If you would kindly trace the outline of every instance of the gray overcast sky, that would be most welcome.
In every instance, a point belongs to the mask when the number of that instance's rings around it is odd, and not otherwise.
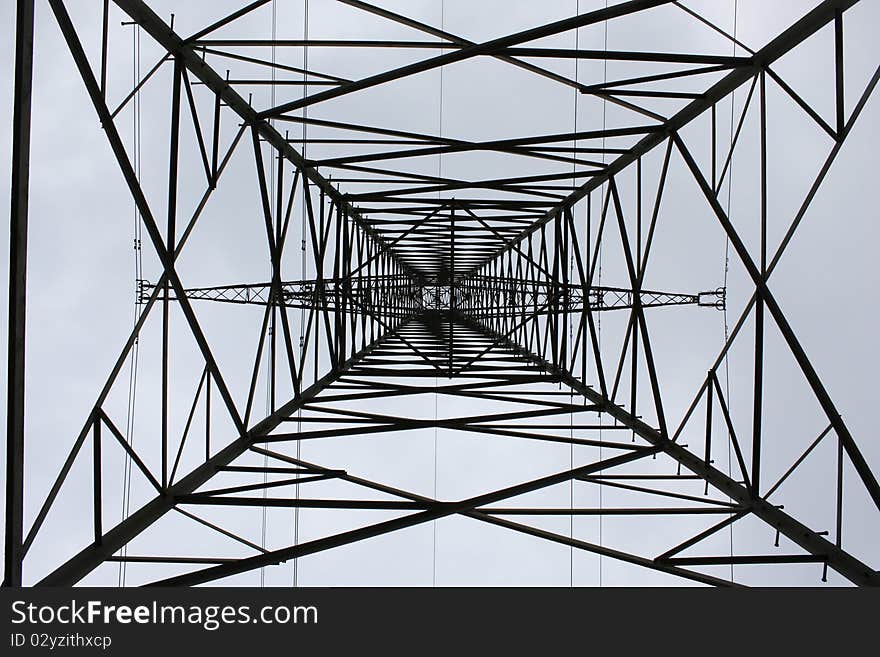
[[[133,290],[133,205],[49,7],[37,2],[29,254],[26,525],[31,522],[131,328]],[[875,146],[880,109],[876,96],[870,100],[770,284],[870,464],[880,473],[880,443],[876,435],[876,331],[878,210],[873,198],[879,162]],[[301,585],[431,585],[435,560],[438,585],[675,585],[679,580],[631,566],[564,548],[456,516],[436,523],[436,554],[430,524],[301,559],[298,576]],[[483,57],[446,68],[442,83],[436,70],[321,106],[313,116],[467,139],[488,139],[601,128],[633,123],[632,114],[584,96],[575,101],[572,90]],[[187,287],[269,280],[269,270],[249,143],[233,156],[223,182],[180,261],[179,274]],[[689,292],[715,288],[723,281],[724,235],[679,159],[674,157],[645,288]],[[477,440],[441,430],[438,434],[437,488],[440,499],[456,499],[569,467],[569,448],[488,438]],[[770,195],[768,239],[773,253],[832,143],[776,86],[768,82]],[[723,343],[723,313],[700,308],[669,308],[649,315],[667,412],[676,425]],[[779,334],[768,319],[765,394],[766,477],[775,481],[827,423]],[[433,489],[433,430],[369,440],[345,438],[311,442],[302,449],[306,459],[428,495]],[[599,0],[527,2],[444,0],[444,29],[478,42],[603,6]],[[81,457],[26,565],[26,580],[33,581],[90,541],[89,458]],[[670,6],[647,16],[608,24],[608,49],[731,54],[729,43]],[[202,303],[195,306],[238,402],[244,398],[259,326],[260,310]],[[829,438],[773,499],[816,531],[833,530],[835,446]],[[576,518],[574,536],[621,549],[655,554],[710,523],[699,520],[609,519]],[[154,207],[161,208],[166,182],[170,67],[164,66],[142,93],[141,181]],[[834,114],[833,34],[828,26],[773,67],[831,123]],[[850,111],[880,60],[880,5],[866,0],[846,14],[846,100]],[[732,168],[731,216],[754,253],[758,242],[758,121],[751,111]],[[415,32],[334,2],[310,1],[309,37],[421,39]],[[149,464],[157,463],[159,325],[155,316],[142,337],[135,441]],[[844,548],[878,568],[880,517],[849,467],[845,477]],[[758,48],[816,4],[813,0],[738,1],[737,35],[745,44]],[[234,544],[174,516],[135,541],[131,553],[168,552],[168,536],[177,538],[176,554],[240,554]],[[309,68],[355,79],[422,58],[423,52],[312,49]],[[181,427],[203,364],[180,317],[175,314],[172,425]],[[0,3],[0,88],[8,90],[0,104],[0,179],[9,180],[14,2]],[[735,424],[749,435],[753,326],[750,320],[730,354],[730,405]],[[555,164],[514,163],[481,153],[443,159],[443,171],[462,179],[553,172]],[[132,30],[112,8],[109,97],[122,99],[132,84]],[[182,3],[165,0],[149,3],[165,19],[174,11],[177,33],[189,34],[235,9],[236,2]],[[393,513],[303,511],[300,540],[392,517]],[[748,584],[817,585],[820,566],[736,568],[736,580]],[[100,1],[68,0],[67,4],[93,63],[99,61]],[[192,208],[203,188],[195,140],[186,126],[180,207]],[[772,553],[773,531],[750,518],[732,532],[737,554]],[[122,456],[107,454],[105,528],[120,518]],[[754,289],[732,253],[728,293],[730,322],[735,321]],[[277,1],[278,38],[300,38],[303,32],[303,0]],[[441,1],[382,1],[382,5],[430,24],[441,25]],[[267,37],[271,28],[269,5],[224,32],[237,38]],[[692,0],[684,3],[732,31],[733,0]],[[257,510],[214,514],[252,540],[259,540],[262,518]],[[268,515],[267,545],[278,548],[291,540],[291,512],[283,509]],[[547,66],[582,81],[602,81],[602,63],[558,61]],[[704,166],[708,160],[706,115],[682,133]],[[610,244],[603,275],[607,285],[626,285],[623,261]],[[516,502],[568,506],[567,484]],[[124,425],[127,373],[125,369],[107,405]],[[128,567],[129,584],[176,572],[161,566]],[[579,48],[603,48],[605,32],[596,26],[578,31]],[[161,52],[145,34],[141,39],[142,73],[156,62]],[[618,319],[608,319],[604,328],[609,359],[622,334]],[[291,564],[266,570],[265,584],[289,585]],[[84,582],[115,585],[116,565],[103,565]],[[577,505],[598,506],[597,491],[578,483],[573,496]],[[328,481],[314,495],[350,497],[360,493]],[[655,187],[661,152],[644,160],[648,189]],[[144,241],[145,278],[156,281],[160,267]],[[414,417],[435,412],[430,394],[405,410]],[[574,31],[540,42],[540,46],[575,47]],[[116,122],[130,147],[133,116],[128,108]],[[533,525],[568,533],[568,518],[532,521]],[[704,546],[704,555],[727,552],[726,532]],[[611,62],[608,77],[644,71],[629,64]],[[132,508],[148,499],[149,487],[133,482]],[[441,406],[440,415],[473,414],[491,409]],[[268,87],[253,87],[255,107],[270,106]],[[682,439],[696,450],[701,430],[699,418]],[[731,106],[726,101],[718,109],[724,145]],[[196,86],[203,123],[210,118],[210,99]],[[628,504],[633,498],[606,492],[603,505]],[[277,54],[293,66],[301,64],[301,48]],[[230,584],[259,584],[257,571],[228,580]],[[633,209],[631,174],[620,179],[626,201]],[[277,102],[299,96],[299,87],[278,89]],[[0,207],[9,208],[8,185],[0,186]],[[285,265],[288,272],[300,272],[298,252]],[[228,119],[222,135],[228,144],[236,127]],[[575,462],[596,458],[592,452],[575,450]],[[8,236],[3,230],[0,247],[7,266]],[[735,95],[736,110],[742,107],[746,86]],[[7,298],[2,287],[4,337]],[[658,460],[658,472],[675,466]]]

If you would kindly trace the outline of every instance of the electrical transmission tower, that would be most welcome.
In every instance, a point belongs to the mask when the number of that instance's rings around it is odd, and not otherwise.
[[[583,2],[579,13],[479,42],[368,2],[316,2],[362,28],[359,38],[327,39],[308,31],[275,34],[275,3],[256,0],[193,32],[183,16],[159,16],[148,0],[105,0],[102,15],[75,16],[76,3],[53,0],[38,4],[59,29],[122,177],[140,221],[143,253],[156,254],[136,283],[136,320],[97,396],[68,436],[54,436],[52,445],[66,450],[60,470],[38,487],[25,475],[31,453],[25,431],[24,380],[25,272],[30,161],[32,59],[46,35],[34,34],[34,1],[18,0],[14,110],[5,584],[75,585],[101,568],[132,567],[128,583],[196,585],[293,562],[298,558],[455,516],[697,583],[730,586],[733,567],[812,565],[817,579],[835,573],[855,585],[880,585],[876,555],[850,549],[842,527],[850,495],[857,496],[876,527],[880,488],[864,446],[875,437],[853,435],[773,289],[774,272],[880,79],[879,67],[859,89],[845,79],[845,23],[865,2],[839,0],[805,3],[801,16],[761,44],[750,43],[685,1]],[[451,499],[368,477],[351,468],[307,459],[300,448],[323,441],[376,441],[427,428],[469,437],[566,451],[561,467],[529,479]],[[549,97],[574,101],[574,118],[556,129],[477,140],[417,129],[397,112],[397,103],[427,76],[487,64],[534,80],[549,95],[533,99],[555,121]],[[714,230],[748,289],[736,296],[695,266],[686,286],[653,281],[652,258],[684,224],[686,212]],[[780,147],[768,125],[782,105],[805,120],[824,153],[792,216],[776,216],[768,154]],[[249,208],[227,208],[262,244],[263,274],[256,278],[207,278],[186,256],[213,233],[223,240],[224,189],[248,187]],[[781,435],[767,424],[764,382],[771,337],[773,348],[786,351],[822,418],[813,435]],[[688,380],[660,364],[658,321],[674,322],[679,350],[730,309],[737,315],[699,376]],[[610,48],[607,30],[648,29],[669,20],[670,30],[697,31],[715,54]],[[136,30],[158,61],[122,94],[110,93],[114,31]],[[816,66],[832,69],[834,84],[806,98],[781,70],[812,40],[828,37],[833,46]],[[159,186],[153,169],[149,190],[129,131],[133,109],[150,92],[147,140],[167,148]],[[217,355],[222,332],[206,330],[206,317],[231,325],[244,312],[255,327],[236,343],[248,360],[246,375]],[[589,517],[626,522],[642,538],[615,544],[612,536],[548,529],[547,520]],[[139,393],[137,442],[132,437],[132,361],[152,326],[153,346],[139,361],[158,372],[152,394]],[[753,179],[749,218],[733,217],[729,200],[734,164]],[[368,59],[392,52],[388,65],[353,79],[335,74],[333,57]],[[830,501],[822,518],[795,503],[805,487],[791,484],[808,465],[814,495]],[[746,350],[746,387],[740,370],[736,408],[726,383],[727,361],[737,346]],[[282,509],[295,520],[295,534],[266,542],[266,513]],[[305,534],[304,509],[354,519],[317,535]],[[727,534],[750,522],[769,539],[727,546]],[[51,530],[64,496],[79,496],[66,513],[63,541]],[[781,443],[798,446],[784,466],[767,464]],[[363,102],[383,92],[383,116],[363,115]],[[572,502],[555,506],[539,495],[562,486]],[[241,519],[263,513],[263,538],[255,537]],[[213,535],[220,542],[185,540],[188,525]],[[428,394],[440,401],[432,418],[414,402]],[[598,504],[583,505],[578,490],[605,491]],[[670,402],[670,388],[686,389],[689,405]],[[665,212],[671,197],[688,199],[683,210]],[[50,568],[28,567],[39,548]],[[655,542],[637,527],[651,517]],[[175,352],[185,342],[196,356],[183,360]],[[120,462],[129,474],[122,492],[117,483]],[[702,247],[677,266],[687,273]],[[605,32],[605,46],[584,42]],[[410,38],[385,39],[391,28]],[[128,500],[120,518],[117,492]],[[274,34],[264,33],[271,9]]]

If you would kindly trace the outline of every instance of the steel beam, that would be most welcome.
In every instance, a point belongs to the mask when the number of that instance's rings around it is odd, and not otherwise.
[[[104,534],[99,544],[91,544],[38,582],[38,586],[71,586],[75,584],[138,535],[174,508],[179,498],[192,494],[220,470],[228,466],[238,457],[280,425],[285,418],[291,416],[372,351],[378,341],[364,349],[303,391],[301,396],[283,405],[274,413],[257,424],[253,428],[200,465],[188,475],[167,489],[130,516]]]
[[[857,559],[763,498],[755,496],[751,490],[711,465],[676,442],[665,437],[662,433],[631,414],[623,408],[609,402],[605,397],[573,376],[563,368],[554,365],[500,335],[495,334],[500,341],[552,375],[594,404],[604,404],[609,415],[692,472],[732,499],[811,554],[822,559],[831,568],[855,584],[863,586],[880,586],[880,573]]]
[[[670,135],[682,129],[754,76],[834,20],[838,12],[843,12],[856,4],[859,0],[825,0],[780,34],[751,57],[751,65],[736,68],[695,99],[654,131],[648,134],[630,149],[610,163],[599,175],[594,176],[566,197],[557,207],[570,207],[593,191],[599,189],[619,173],[668,139]],[[553,219],[558,208],[553,208],[502,249],[502,253],[510,249]]]
[[[135,21],[167,52],[180,60],[189,72],[208,88],[216,94],[218,100],[234,111],[246,125],[252,126],[262,139],[269,143],[300,171],[302,175],[314,184],[348,215],[369,235],[381,245],[385,242],[363,219],[359,211],[322,175],[302,157],[285,137],[272,126],[268,120],[257,113],[243,97],[221,76],[198,55],[190,42],[183,39],[142,0],[113,0],[115,4]],[[402,263],[403,270],[408,271],[408,267]]]
[[[24,479],[25,385],[26,278],[29,188],[31,111],[34,23],[34,0],[18,0],[16,13],[15,74],[13,104],[11,204],[10,223],[10,255],[8,339],[6,474],[5,542],[4,586],[19,587],[22,583]]]

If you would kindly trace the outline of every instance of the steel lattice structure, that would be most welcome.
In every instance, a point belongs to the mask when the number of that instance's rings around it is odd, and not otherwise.
[[[178,566],[179,573],[150,582],[169,586],[202,584],[455,515],[705,584],[733,585],[705,567],[733,564],[819,563],[857,585],[880,585],[880,572],[849,552],[840,534],[842,468],[851,467],[875,507],[880,508],[879,483],[773,293],[770,278],[880,78],[879,67],[848,112],[844,95],[844,18],[858,0],[823,0],[759,48],[736,42],[742,56],[544,47],[539,40],[646,14],[677,12],[730,47],[736,39],[685,4],[668,0],[628,0],[480,43],[360,0],[338,2],[431,39],[406,41],[258,38],[235,29],[269,2],[256,0],[189,36],[179,33],[144,0],[111,0],[165,54],[115,110],[107,95],[108,2],[105,6],[101,57],[92,57],[63,0],[47,0],[92,104],[161,267],[155,281],[138,281],[139,317],[31,523],[24,524],[24,312],[34,1],[18,0],[14,136],[5,582],[20,587],[25,560],[76,463],[90,459],[94,539],[51,572],[34,574],[33,583],[71,586],[108,561]],[[490,58],[622,109],[629,124],[477,141],[361,123],[357,95],[424,73],[479,58]],[[700,280],[688,292],[659,290],[645,283],[671,163],[683,164],[701,204],[722,229],[754,289],[685,414],[672,418],[664,409],[663,377],[656,367],[649,321],[655,307],[684,306],[663,312],[708,313],[729,303],[725,288]],[[552,474],[464,499],[440,500],[295,456],[301,441],[386,434],[435,427],[459,432],[596,449],[592,458]],[[197,288],[184,283],[176,266],[236,151],[249,151],[261,202],[253,211],[271,263],[262,282],[218,281]],[[775,252],[767,240],[767,88],[772,85],[806,115],[831,148]],[[761,469],[767,447],[762,420],[764,335],[771,325],[777,329],[827,419],[827,428],[775,483]],[[204,507],[379,510],[396,512],[391,519],[271,549],[195,513]],[[160,315],[162,324],[159,432],[148,442],[160,455],[148,460],[130,441],[107,401],[148,318]],[[520,518],[587,515],[711,517],[701,532],[688,531],[662,554],[640,554],[542,529]],[[140,87],[155,85],[154,73],[171,68],[168,173],[163,197],[147,198],[119,121]],[[262,319],[247,397],[237,400],[200,322],[198,304],[258,306]],[[827,469],[837,480],[837,534],[834,538],[796,517],[771,497],[822,440],[837,440],[840,458]],[[246,54],[249,48],[274,47],[286,52],[307,47],[408,49],[428,56],[357,80]],[[825,27],[835,31],[835,120],[828,120],[783,80],[773,65]],[[720,199],[745,122],[758,124],[761,240],[746,242]],[[234,556],[129,555],[123,548],[174,511],[225,536],[245,552]],[[736,427],[718,372],[746,322],[755,322],[751,426]],[[103,464],[110,449],[122,451],[154,491],[119,524],[106,525]],[[782,553],[689,556],[688,550],[745,518],[757,519],[796,548]],[[516,506],[510,499],[571,481],[632,492],[646,502],[618,508]],[[425,173],[424,161],[485,152],[500,160],[558,165],[557,173],[483,176]],[[179,312],[204,364],[194,393],[172,389],[171,315]],[[558,60],[649,63],[653,73],[618,79],[570,79],[543,64]],[[407,399],[425,393],[480,404],[485,413],[439,418],[408,416]],[[744,99],[732,144],[722,146],[715,109],[739,90]],[[304,89],[300,98],[260,107],[246,91],[272,82]],[[379,498],[328,498],[309,495],[310,483],[331,480],[383,495]],[[200,201],[187,217],[178,203],[184,165],[203,177]],[[611,310],[626,318],[612,359],[599,343],[599,323]],[[695,155],[693,125],[710,125],[711,163]],[[603,260],[617,262],[627,279],[604,286],[596,276]],[[180,433],[169,419],[169,396],[192,407]],[[199,146],[196,163],[183,163],[180,144],[185,130]],[[714,464],[713,454],[731,448],[737,459],[731,474]],[[261,414],[255,397],[262,380],[271,394],[269,413]],[[642,164],[652,153],[662,163],[655,174]],[[680,438],[696,426],[700,440],[687,446]],[[670,464],[669,472],[641,468],[646,462]],[[219,412],[232,430],[211,428]],[[290,233],[302,216],[303,241]],[[189,430],[203,416],[204,437]],[[352,406],[379,400],[385,410]],[[285,264],[295,255],[301,275]],[[337,119],[319,118],[329,105]]]

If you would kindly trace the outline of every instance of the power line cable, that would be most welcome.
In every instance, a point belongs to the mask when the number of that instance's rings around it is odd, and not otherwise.
[[[602,284],[603,257],[604,247],[601,231],[597,236],[598,243],[597,284],[600,288]],[[605,147],[606,143],[605,131],[607,124],[607,98],[603,95],[602,102],[602,128],[603,132],[602,143],[602,161],[604,165],[606,159]],[[598,518],[599,522],[599,536],[598,540],[599,546],[603,547],[603,512],[604,506],[603,486],[599,485],[598,492],[600,514]],[[599,460],[603,460],[603,432],[602,428],[604,419],[601,411],[599,417],[599,428],[598,432],[599,442]],[[602,313],[598,313],[597,322],[597,341],[599,352],[599,357],[601,358]],[[600,553],[598,557],[599,577],[599,587],[603,587],[603,557]],[[607,55],[608,47],[608,19],[603,22],[604,32],[604,50]],[[608,61],[607,56],[603,60],[603,84],[607,83],[608,73],[607,74]],[[608,9],[608,0],[605,0],[605,8]],[[603,193],[600,197],[604,194],[605,183],[603,186]],[[600,222],[601,227],[605,222]],[[600,471],[600,477],[604,471]]]
[[[436,425],[438,414],[438,377],[435,375],[434,406],[434,417],[435,421],[433,441],[433,499],[438,500],[438,460],[439,454],[438,433],[439,429]],[[443,134],[443,103],[444,81],[444,67],[440,66],[439,71],[439,85],[438,132],[441,139]],[[437,574],[437,520],[433,520],[432,525],[432,586],[436,588]],[[445,0],[440,1],[441,12],[440,27],[441,31],[445,30]],[[442,153],[438,153],[438,179],[442,179]],[[454,281],[454,272],[450,271],[450,303],[453,292],[452,285]],[[442,196],[442,191],[438,189],[438,199]],[[445,49],[441,48],[441,54],[445,53]]]
[[[733,148],[735,116],[735,100],[736,90],[731,95],[730,132],[730,164],[727,193],[727,206],[726,211],[729,218],[731,214],[733,177]],[[728,283],[730,239],[728,235],[725,240],[723,286],[726,292]],[[738,7],[738,0],[734,0],[733,23],[733,42],[732,46],[733,56],[736,56],[737,47]],[[729,350],[724,353],[725,383],[725,391],[728,407],[731,406],[728,356]],[[729,540],[729,551],[731,559],[730,568],[730,579],[734,582],[734,566],[732,562],[734,547],[734,537],[733,522],[728,526]],[[729,338],[729,328],[727,306],[726,302],[723,307],[724,342],[726,346]],[[732,470],[731,437],[728,435],[727,446],[727,473],[730,478]]]
[[[132,23],[132,74],[135,91],[132,99],[133,105],[132,112],[133,166],[136,178],[139,182],[142,168],[141,163],[141,99],[138,85],[141,67],[140,26],[136,23]],[[138,366],[139,362],[139,335],[136,335],[132,347],[130,358],[125,431],[125,437],[129,445],[133,445],[134,435]],[[133,239],[135,296],[133,306],[133,328],[137,324],[139,313],[139,300],[138,287],[143,277],[143,269],[141,243],[141,218],[139,210],[135,202],[133,216]],[[126,452],[123,463],[123,474],[121,516],[123,521],[130,515],[132,472],[130,455]],[[117,571],[117,584],[120,588],[125,585],[127,572],[127,563],[124,559],[128,551],[127,543],[118,551],[121,558]]]
[[[275,87],[276,71],[275,65],[276,61],[277,11],[275,0],[272,0],[271,9],[271,36],[272,40],[271,53],[271,63],[270,106],[275,107],[276,91]],[[270,346],[267,356],[266,403],[266,414],[267,418],[274,410],[273,405],[272,390],[274,383],[274,348]],[[270,160],[269,172],[270,176],[269,185],[269,199],[274,198],[276,189],[276,159],[274,155]],[[265,550],[268,524],[267,518],[268,510],[267,506],[263,505],[261,521],[261,547]],[[268,455],[263,454],[263,484],[262,497],[265,501],[268,492],[265,486],[268,482]],[[273,306],[271,312],[271,323],[269,327],[269,336],[273,345],[275,338],[275,307]],[[260,586],[265,587],[265,568],[260,568]],[[256,156],[262,157],[261,150]],[[281,161],[277,161],[278,167]],[[275,221],[280,220],[276,216]]]
[[[308,179],[303,175],[300,182],[302,188],[301,227],[301,280],[306,280],[306,208],[305,195],[310,193]],[[306,106],[303,110],[302,135],[302,159],[307,160],[308,110]],[[299,544],[300,528],[300,507],[294,507],[293,540],[295,546]],[[309,0],[304,0],[303,29],[303,39],[307,42],[309,33]],[[300,313],[300,351],[305,349],[305,307]],[[298,559],[294,558],[292,562],[292,587],[298,587],[299,576]],[[303,82],[307,81],[308,61],[308,44],[303,46]],[[297,434],[302,431],[302,407],[297,412]],[[296,458],[301,460],[301,441],[297,440],[296,445]],[[300,378],[306,380],[303,371],[305,363],[304,354],[301,359]],[[300,484],[295,484],[295,498],[300,499]],[[302,84],[302,99],[306,96],[308,85]]]
[[[569,411],[569,469],[574,470],[574,452],[573,429],[574,419],[573,410]],[[573,133],[577,134],[578,122],[578,100],[579,92],[576,87],[573,91]],[[569,545],[569,586],[573,588],[574,574],[574,545]],[[574,509],[574,478],[569,480],[569,510]],[[568,320],[569,344],[573,350],[573,331],[571,315],[567,315]],[[569,537],[573,542],[574,534],[574,514],[569,513]],[[569,264],[569,280],[573,279],[574,267],[574,257],[572,253]],[[575,73],[574,77],[576,85],[579,78],[579,61],[576,57],[574,61]],[[575,28],[575,51],[579,50],[579,38],[580,28]],[[570,387],[569,392],[569,403],[573,408],[574,400],[574,389]],[[580,0],[575,0],[575,15],[580,15]],[[576,153],[578,141],[576,138],[573,142],[574,153]],[[576,172],[577,164],[573,161],[572,166],[573,175]],[[573,178],[572,183],[573,189],[577,184],[577,179]],[[577,235],[573,234],[571,239],[577,239]]]

